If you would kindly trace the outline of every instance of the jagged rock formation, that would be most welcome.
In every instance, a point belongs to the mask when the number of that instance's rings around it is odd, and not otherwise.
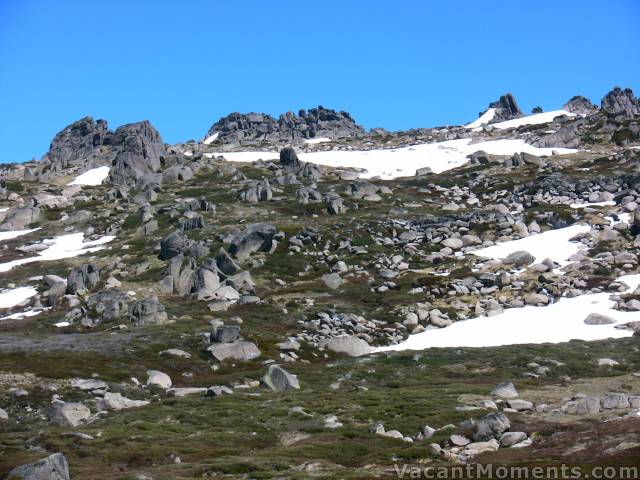
[[[601,102],[601,108],[615,114],[621,114],[625,116],[630,117],[640,114],[640,109],[638,99],[634,96],[633,91],[629,88],[625,88],[623,91],[620,87],[616,87],[604,96]]]
[[[73,123],[66,127],[55,136],[51,143],[48,154],[48,158],[52,165],[52,169],[56,171],[73,165],[79,165],[86,161],[104,144],[110,142],[112,134],[108,129],[107,122],[103,120],[94,121],[92,117],[88,116]]]
[[[590,100],[583,96],[577,96],[573,97],[567,102],[562,106],[562,109],[568,111],[577,115],[588,115],[597,111],[598,107],[591,102]]]
[[[363,128],[355,123],[349,112],[331,110],[320,106],[306,111],[301,109],[297,115],[292,112],[283,113],[277,120],[268,114],[260,113],[250,113],[244,114],[235,112],[222,118],[209,129],[206,137],[211,137],[217,134],[216,143],[231,146],[257,145],[263,142],[286,143],[300,143],[306,139],[319,138],[338,138],[350,136],[364,132]]]
[[[495,112],[494,116],[489,123],[496,123],[524,116],[515,99],[511,93],[508,93],[501,96],[497,101],[490,103],[488,108],[493,108]],[[487,111],[486,110],[480,114],[482,115]]]
[[[167,153],[162,139],[156,129],[147,121],[120,126],[114,134],[114,144],[119,147],[109,175],[112,183],[118,185],[131,185],[141,181],[162,183],[162,176],[158,173],[161,168],[161,156]]]

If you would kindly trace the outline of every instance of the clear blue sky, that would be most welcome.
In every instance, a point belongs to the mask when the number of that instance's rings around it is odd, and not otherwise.
[[[580,1],[541,0],[531,1],[294,1],[263,0],[247,1],[81,0],[0,0],[0,162],[23,161],[45,153],[55,132],[84,115],[107,119],[111,127],[148,118],[169,144],[203,136],[214,121],[232,111],[262,111],[274,114],[318,105],[347,110],[366,127],[401,129],[468,122],[502,93],[511,91],[526,112],[538,104],[546,110],[558,108],[575,93],[585,95],[597,103],[613,85],[630,86],[640,96],[640,2],[636,0]]]

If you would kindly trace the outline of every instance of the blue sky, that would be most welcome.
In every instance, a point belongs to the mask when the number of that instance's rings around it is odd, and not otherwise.
[[[524,111],[540,104],[545,110],[557,109],[574,94],[582,94],[597,102],[613,85],[630,86],[640,96],[640,2],[633,0],[583,1],[373,1],[175,1],[153,0],[95,2],[91,1],[0,0],[0,162],[24,161],[45,153],[55,132],[84,115],[107,119],[111,127],[148,118],[169,144],[203,136],[214,121],[232,111],[262,111],[274,114],[318,105],[347,110],[366,127],[397,129],[467,123],[502,93],[512,91]]]

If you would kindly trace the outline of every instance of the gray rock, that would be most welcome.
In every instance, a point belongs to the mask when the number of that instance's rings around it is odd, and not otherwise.
[[[70,480],[69,468],[68,463],[65,457],[62,453],[56,453],[36,462],[19,466],[11,470],[8,475],[7,479],[24,480]]]
[[[473,435],[472,437],[475,442],[484,442],[495,438],[499,438],[502,434],[510,428],[510,421],[502,412],[495,412],[484,416],[475,422],[473,429]]]
[[[226,360],[232,360],[247,361],[252,360],[260,356],[261,352],[253,342],[242,341],[231,343],[220,343],[209,346],[207,350],[217,361],[222,362]]]
[[[595,313],[591,313],[584,319],[584,323],[588,325],[603,325],[612,324],[616,323],[616,320],[608,316],[601,314]]]
[[[630,408],[630,403],[627,395],[620,393],[609,393],[604,396],[602,403],[602,409],[623,409]]]
[[[357,357],[371,353],[373,349],[365,340],[353,335],[349,336],[345,335],[331,338],[322,341],[320,344],[323,348],[326,348],[334,352],[346,354],[353,357]]]
[[[519,411],[529,411],[533,410],[533,403],[529,401],[518,399],[512,399],[507,401],[508,407],[514,410]]]
[[[517,104],[517,103],[511,92],[503,95],[496,101],[489,104],[489,108],[495,108],[495,114],[490,123],[500,122],[516,118],[522,117],[523,115]],[[480,116],[485,113],[481,111]]]
[[[6,214],[4,222],[0,226],[0,231],[8,231],[23,230],[31,224],[37,222],[40,218],[40,208],[36,207],[18,207],[10,209]]]
[[[235,257],[239,259],[247,259],[252,253],[259,252],[270,252],[275,246],[275,242],[274,237],[277,231],[275,227],[269,224],[263,223],[249,225],[245,230],[234,235],[229,239],[230,243],[229,252]]]
[[[159,134],[148,121],[144,121],[120,126],[114,134],[113,144],[119,146],[109,173],[110,182],[116,185],[135,186],[137,190],[142,190],[159,188],[162,182],[162,175],[158,173],[161,168],[161,156],[166,154],[165,144]]]
[[[563,408],[567,414],[583,415],[599,413],[601,408],[601,401],[598,397],[592,396],[579,399],[568,403],[563,406]]]
[[[212,335],[212,341],[220,343],[232,343],[238,340],[240,335],[240,326],[232,326],[224,325],[216,328],[215,329]]]
[[[526,266],[530,265],[535,262],[535,257],[528,252],[524,251],[517,251],[508,255],[503,261],[504,264],[512,265],[517,268],[522,268]]]
[[[184,233],[180,230],[176,230],[165,237],[161,242],[161,247],[160,258],[163,260],[168,260],[180,254],[188,248],[188,240]]]
[[[593,113],[597,111],[598,107],[595,105],[588,99],[582,96],[574,96],[566,103],[562,107],[562,109],[568,111],[577,115],[588,115]]]
[[[106,392],[102,398],[96,398],[96,404],[100,410],[120,410],[132,408],[136,408],[148,405],[151,402],[144,400],[134,400],[124,397],[119,393]]]
[[[97,287],[100,281],[99,269],[94,264],[84,264],[71,270],[66,283],[67,287],[66,290],[68,294],[74,295],[79,293],[92,291]]]
[[[616,87],[604,96],[601,102],[601,108],[612,113],[624,115],[628,117],[632,117],[640,113],[640,109],[638,105],[638,101],[635,97],[632,90],[629,88],[622,89],[616,86]]]
[[[527,439],[527,434],[523,432],[505,432],[500,438],[500,447],[506,448],[523,441]]]
[[[156,370],[149,370],[146,372],[148,377],[145,385],[158,387],[166,390],[167,389],[171,388],[172,384],[171,378],[166,373]]]
[[[291,374],[279,366],[277,365],[270,365],[266,374],[262,379],[263,384],[272,390],[279,391],[284,391],[292,389],[300,389],[299,383],[296,375]]]
[[[153,297],[150,297],[145,299],[132,302],[129,306],[129,316],[133,323],[140,326],[143,325],[154,325],[161,324],[167,321],[167,314],[164,306],[160,303],[158,299]]]
[[[508,382],[498,384],[491,392],[491,395],[501,398],[506,399],[512,399],[518,397],[518,392],[512,382]]]
[[[86,421],[90,416],[90,411],[84,404],[77,402],[70,402],[54,401],[49,413],[49,419],[52,424],[62,426],[77,427]]]
[[[330,289],[334,290],[338,288],[347,281],[345,281],[336,273],[329,273],[331,274],[324,274],[321,278],[324,284]]]

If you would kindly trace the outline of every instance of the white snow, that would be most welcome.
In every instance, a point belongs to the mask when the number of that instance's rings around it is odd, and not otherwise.
[[[329,142],[332,140],[329,138],[323,137],[319,137],[317,138],[306,139],[305,138],[304,143],[309,144],[317,144],[322,143]]]
[[[41,228],[33,228],[35,229],[31,229],[12,231],[4,231],[0,232],[0,241],[2,241],[12,239],[38,230]]]
[[[439,329],[433,329],[411,336],[400,344],[377,348],[374,352],[408,350],[420,350],[437,347],[488,347],[504,345],[554,343],[566,342],[573,339],[588,340],[629,337],[633,335],[633,331],[628,329],[615,329],[615,325],[640,319],[640,312],[621,312],[613,309],[615,302],[609,299],[611,293],[606,292],[561,299],[555,303],[544,307],[527,306],[522,308],[511,308],[498,315],[491,317],[478,317],[468,320],[455,322],[451,326]],[[615,319],[618,323],[606,325],[586,325],[583,320],[591,313],[599,313]],[[631,287],[627,292],[632,291],[640,284],[640,274],[619,277],[619,279]]]
[[[215,132],[214,134],[204,139],[203,144],[208,145],[213,142],[218,138],[219,134],[219,132]]]
[[[3,213],[9,210],[9,207],[2,207],[4,208],[0,208],[0,213]]]
[[[0,321],[14,319],[21,319],[28,318],[39,315],[44,310],[26,310],[28,311],[14,313],[3,317],[0,317]]]
[[[576,115],[565,110],[553,110],[555,111],[550,111],[505,121],[492,124],[492,127],[500,129],[515,128],[524,125],[534,125],[548,123],[552,121],[556,116],[565,115],[571,117]]]
[[[551,230],[519,239],[498,243],[492,246],[469,252],[474,255],[484,257],[488,257],[496,259],[501,259],[516,251],[526,251],[533,255],[538,262],[543,260],[548,257],[561,265],[566,265],[569,257],[578,252],[583,245],[579,243],[568,241],[573,237],[581,233],[585,233],[590,230],[590,226],[586,225],[573,225],[568,227],[559,229]]]
[[[32,297],[37,294],[36,288],[30,287],[19,287],[14,289],[6,290],[0,293],[0,309],[11,308]]]
[[[10,271],[13,267],[39,261],[49,261],[75,257],[87,253],[95,252],[102,249],[103,245],[113,240],[115,236],[105,236],[97,240],[87,242],[83,242],[84,233],[74,233],[56,237],[52,239],[46,239],[41,242],[49,247],[39,252],[37,256],[23,258],[0,264],[0,272]]]
[[[613,206],[617,205],[616,204],[615,201],[602,201],[604,202],[582,203],[576,203],[570,204],[570,208],[577,209],[591,207]]]
[[[383,149],[363,151],[335,151],[299,153],[298,157],[304,161],[332,167],[344,167],[361,169],[366,172],[360,176],[366,178],[379,177],[386,180],[401,177],[414,176],[417,169],[424,167],[430,167],[434,173],[440,173],[460,166],[468,162],[467,155],[480,150],[496,155],[512,155],[518,152],[524,152],[540,156],[550,156],[554,150],[560,154],[573,153],[578,150],[562,148],[540,148],[532,146],[520,139],[504,139],[475,143],[469,138],[434,143],[422,144],[394,149]],[[244,152],[220,152],[205,154],[209,157],[222,156],[229,161],[244,162],[253,162],[259,160],[273,160],[279,158],[279,152],[259,151],[246,151]]]
[[[466,125],[465,128],[472,129],[478,128],[485,124],[487,124],[494,118],[495,114],[495,108],[490,108],[485,112],[476,120]]]
[[[88,170],[77,177],[71,182],[67,185],[75,185],[94,186],[101,185],[103,181],[107,178],[110,168],[111,167],[105,166],[98,167]]]

